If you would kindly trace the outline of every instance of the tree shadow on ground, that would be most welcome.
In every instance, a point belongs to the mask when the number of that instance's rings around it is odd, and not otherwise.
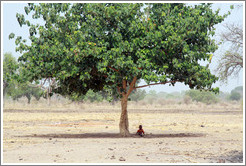
[[[120,133],[86,133],[82,134],[46,134],[38,135],[40,134],[28,135],[22,137],[30,137],[47,138],[82,138],[80,139],[87,138],[121,138],[123,137],[118,134]],[[205,135],[206,134],[196,133],[178,133],[174,134],[148,134],[143,137],[144,138],[167,138],[184,137],[204,137]],[[132,134],[128,137],[125,138],[138,138],[141,137],[135,134]]]
[[[234,150],[229,152],[228,152],[223,155],[220,156],[216,158],[212,158],[211,161],[214,163],[243,163],[243,151]]]

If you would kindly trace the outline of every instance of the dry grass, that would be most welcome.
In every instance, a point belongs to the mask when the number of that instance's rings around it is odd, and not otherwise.
[[[4,100],[4,109],[9,109],[32,110],[77,110],[98,109],[120,110],[121,108],[120,101],[116,102],[114,105],[105,101],[98,103],[94,102],[94,103],[87,102],[81,103],[76,103],[64,98],[60,99],[56,99],[52,98],[50,106],[47,105],[48,101],[42,98],[38,101],[34,99],[31,100],[31,104],[28,104],[26,98],[22,98],[17,101],[9,100]],[[190,102],[192,101],[186,102],[181,100],[167,99],[158,99],[151,104],[144,100],[136,102],[132,101],[128,101],[128,109],[139,109],[137,110],[146,109],[163,109],[161,110],[170,109],[195,110],[203,111],[224,110],[235,110],[242,109],[242,101],[236,102],[237,101],[227,102],[223,102],[208,105],[203,103],[197,102]]]

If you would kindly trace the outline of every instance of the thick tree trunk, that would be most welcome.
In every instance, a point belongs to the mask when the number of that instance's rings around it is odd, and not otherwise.
[[[131,83],[130,84],[128,91],[127,88],[127,81],[125,80],[122,81],[122,85],[123,91],[122,93],[119,86],[118,89],[118,93],[122,95],[121,102],[121,106],[122,112],[121,114],[119,126],[120,130],[120,135],[124,137],[126,137],[130,136],[129,127],[128,117],[127,108],[127,104],[128,98],[130,94],[133,90],[135,86],[136,80],[137,82],[137,77],[134,77]]]
[[[120,120],[119,127],[120,131],[120,135],[124,137],[126,137],[130,136],[129,127],[128,119],[127,106],[128,96],[124,95],[121,99],[121,108],[122,110]]]

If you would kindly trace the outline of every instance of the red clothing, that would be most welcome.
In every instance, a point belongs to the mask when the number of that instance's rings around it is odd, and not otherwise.
[[[144,135],[144,130],[143,129],[139,129],[137,132],[137,133],[142,134],[143,133]]]

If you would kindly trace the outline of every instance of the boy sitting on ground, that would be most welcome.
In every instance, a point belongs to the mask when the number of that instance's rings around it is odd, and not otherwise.
[[[142,125],[139,125],[139,129],[136,134],[140,135],[142,138],[144,134],[144,130],[142,129]]]

